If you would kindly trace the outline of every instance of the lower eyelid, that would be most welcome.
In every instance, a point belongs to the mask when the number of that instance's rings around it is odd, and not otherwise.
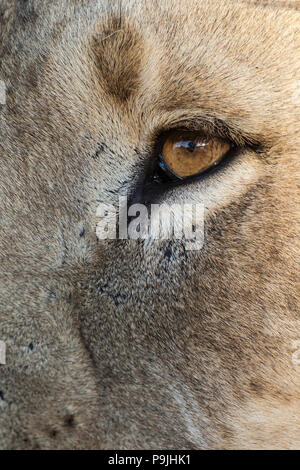
[[[239,155],[244,148],[237,148],[234,144],[231,149],[218,165],[209,168],[205,171],[197,175],[184,179],[179,180],[179,179],[173,180],[169,179],[155,181],[153,178],[153,173],[147,177],[143,185],[142,195],[143,203],[148,204],[159,202],[164,196],[168,191],[173,190],[177,187],[187,186],[193,183],[196,183],[207,178],[229,166]]]

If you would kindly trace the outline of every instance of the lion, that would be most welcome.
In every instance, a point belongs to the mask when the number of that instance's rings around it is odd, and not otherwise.
[[[1,283],[0,340],[6,351],[0,367],[0,448],[5,449],[293,449],[300,447],[300,314],[299,310],[300,146],[300,20],[299,1],[193,0],[14,1],[0,1],[2,102],[0,106],[1,191]],[[120,196],[147,208],[154,204],[202,204],[204,217],[204,241],[199,249],[187,249],[185,238],[156,239],[98,238],[96,231],[99,204],[117,207]]]

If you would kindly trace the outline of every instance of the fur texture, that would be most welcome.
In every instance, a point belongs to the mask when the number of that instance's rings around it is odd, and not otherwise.
[[[0,1],[1,51],[0,79],[6,83],[7,105],[0,105],[1,224],[0,337],[7,344],[7,364],[0,366],[0,446],[5,449],[123,449],[300,448],[300,370],[293,358],[295,342],[300,340],[299,294],[300,40],[298,2],[207,0],[40,1]],[[156,138],[163,131],[185,123],[204,130],[215,123],[222,133],[221,121],[241,148],[233,162],[221,171],[198,182],[163,192],[158,199],[167,202],[202,201],[205,205],[205,243],[202,251],[186,251],[181,241],[168,242],[98,241],[95,234],[96,210],[100,202],[117,204],[119,194],[133,193],[152,157]]]

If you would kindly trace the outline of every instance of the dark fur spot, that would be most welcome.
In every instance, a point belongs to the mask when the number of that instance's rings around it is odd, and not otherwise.
[[[26,0],[22,0],[24,1],[19,2],[19,8],[17,12],[17,17],[19,22],[24,25],[24,26],[29,24],[32,26],[36,23],[38,16],[34,9],[33,5]]]
[[[49,293],[49,298],[54,299],[56,298],[56,293],[54,291],[50,290]]]
[[[170,246],[165,250],[164,257],[165,259],[170,260],[170,259],[172,256],[172,251],[170,247]]]
[[[0,390],[0,400],[3,400],[4,402],[4,395],[2,390]]]
[[[97,149],[95,153],[91,155],[91,159],[92,158],[95,160],[97,160],[100,155],[106,150],[107,150],[107,148],[104,143],[99,143],[97,147]]]
[[[65,425],[69,427],[74,427],[75,423],[75,419],[73,415],[67,415],[65,418]]]
[[[121,20],[118,18],[111,18],[107,25],[100,33],[95,35],[93,49],[95,53],[96,63],[96,72],[99,77],[99,82],[105,86],[108,92],[123,101],[127,101],[130,96],[137,90],[139,83],[139,73],[141,66],[142,55],[143,51],[142,44],[142,40],[137,32],[130,26],[126,20]]]
[[[26,72],[26,77],[29,88],[29,89],[33,89],[37,87],[38,81],[38,74],[37,65],[35,64],[30,64],[27,69]]]
[[[255,392],[256,395],[261,396],[263,393],[263,386],[259,383],[255,381],[251,381],[250,384],[249,384],[252,391]]]
[[[234,436],[234,434],[232,430],[228,427],[224,425],[222,425],[221,428],[221,433],[222,439],[227,440],[229,440],[233,438]]]

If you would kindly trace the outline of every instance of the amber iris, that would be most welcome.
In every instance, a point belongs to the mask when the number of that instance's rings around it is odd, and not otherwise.
[[[161,157],[167,168],[176,176],[182,179],[196,175],[219,163],[222,158],[227,154],[231,147],[230,143],[218,138],[210,137],[195,132],[185,131],[171,131],[166,137],[162,146]]]

